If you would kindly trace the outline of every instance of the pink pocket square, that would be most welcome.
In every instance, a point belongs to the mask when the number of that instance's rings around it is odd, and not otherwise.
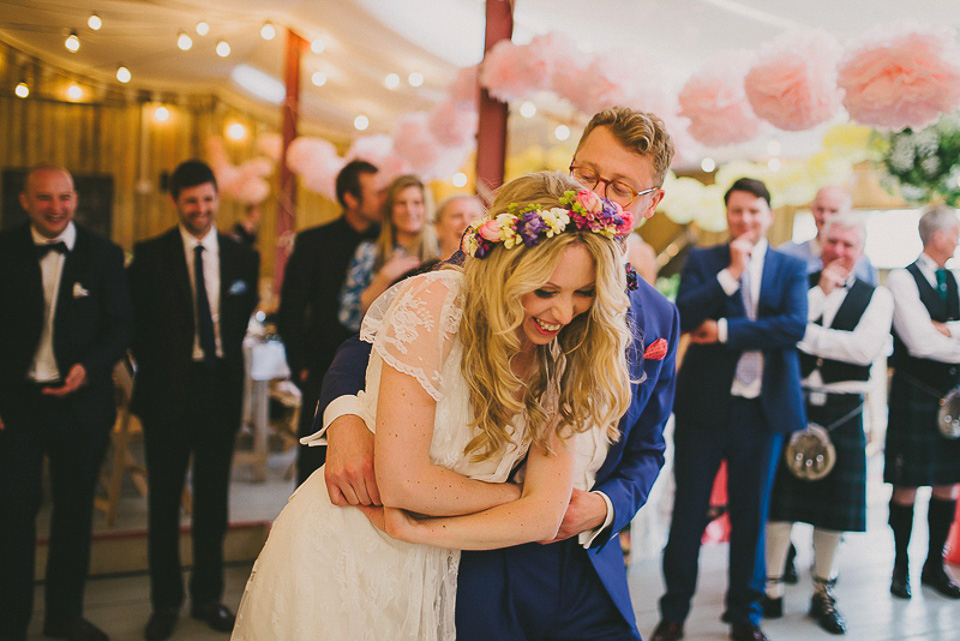
[[[662,360],[668,352],[668,342],[663,338],[659,338],[647,347],[644,353],[644,359],[653,360]]]

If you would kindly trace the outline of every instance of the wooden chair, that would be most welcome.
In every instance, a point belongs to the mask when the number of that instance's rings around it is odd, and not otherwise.
[[[148,491],[147,470],[133,455],[130,450],[131,444],[137,440],[142,440],[142,427],[138,418],[130,412],[130,402],[132,398],[135,379],[133,362],[128,356],[118,361],[114,368],[113,375],[117,398],[117,417],[110,436],[111,446],[107,457],[109,464],[105,461],[101,470],[100,483],[103,494],[94,498],[94,508],[104,512],[108,527],[115,527],[124,478],[127,474],[141,495],[146,496]],[[189,514],[192,509],[192,495],[189,488],[185,487],[182,499],[183,510]]]

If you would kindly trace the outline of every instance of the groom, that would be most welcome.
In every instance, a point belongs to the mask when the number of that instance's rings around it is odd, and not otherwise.
[[[586,470],[588,481],[574,491],[557,538],[546,545],[531,544],[498,550],[463,553],[458,577],[457,633],[460,640],[517,639],[639,639],[617,533],[629,523],[646,500],[663,463],[663,426],[670,414],[674,395],[679,318],[676,308],[642,280],[637,290],[630,293],[630,320],[634,338],[631,367],[634,400],[620,423],[621,438],[607,450],[586,453],[596,462]],[[595,192],[646,218],[652,216],[664,193],[660,188],[673,155],[673,147],[661,121],[653,115],[615,107],[596,114],[585,129],[570,166],[571,176]],[[337,505],[380,504],[373,468],[373,437],[351,405],[351,396],[362,388],[370,345],[353,339],[344,344],[326,375],[318,409],[322,411],[329,441],[325,474],[331,500]]]

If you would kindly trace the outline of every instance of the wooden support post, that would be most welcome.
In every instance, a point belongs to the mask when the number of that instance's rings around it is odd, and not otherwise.
[[[279,292],[283,277],[283,273],[288,254],[289,243],[282,242],[296,230],[297,179],[287,166],[285,160],[288,147],[297,136],[300,105],[301,54],[306,43],[303,38],[288,27],[284,67],[284,79],[286,94],[282,109],[282,150],[279,171],[279,193],[275,236],[277,244],[274,265],[274,291]]]
[[[504,163],[506,154],[508,105],[491,97],[485,89],[481,87],[479,110],[477,162],[476,168],[478,193],[482,196],[501,185],[504,178]],[[486,0],[485,53],[502,40],[511,38],[513,25],[511,0]]]

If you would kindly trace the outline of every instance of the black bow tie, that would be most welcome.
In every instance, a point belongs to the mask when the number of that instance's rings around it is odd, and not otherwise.
[[[62,241],[51,243],[47,243],[35,245],[38,258],[42,259],[51,251],[55,251],[61,254],[65,254],[69,251],[65,242]]]

